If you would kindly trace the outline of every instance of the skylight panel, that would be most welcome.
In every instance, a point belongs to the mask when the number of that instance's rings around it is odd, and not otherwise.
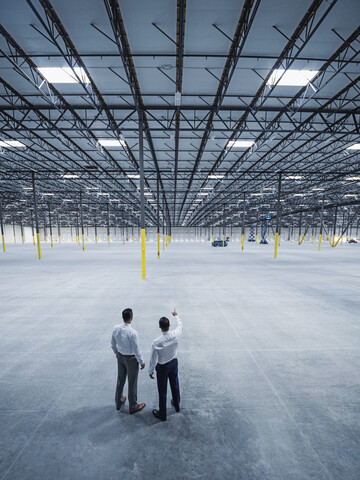
[[[124,140],[116,139],[98,139],[98,143],[103,146],[108,147],[112,147],[125,146],[125,144],[126,144]]]
[[[286,71],[283,69],[276,69],[272,74],[268,80],[267,85],[273,86],[277,83],[277,86],[305,86],[317,75],[318,71],[306,70],[299,70],[291,69]]]
[[[15,140],[7,140],[3,141],[0,141],[0,147],[11,148],[22,148],[27,146],[25,145],[19,141]]]
[[[347,146],[347,150],[359,150],[360,148],[360,143],[359,143],[352,145],[348,147]]]
[[[74,67],[73,71],[70,67],[68,67],[42,67],[38,69],[41,74],[49,83],[56,84],[64,84],[79,83],[78,76],[80,81],[84,83],[90,83],[88,78],[84,70],[80,67]],[[76,76],[74,73],[75,70]]]
[[[227,145],[227,147],[236,148],[248,148],[252,146],[255,142],[251,140],[236,140],[234,141],[229,141]]]

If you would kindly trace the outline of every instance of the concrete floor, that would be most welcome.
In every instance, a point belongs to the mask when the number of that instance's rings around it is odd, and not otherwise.
[[[174,479],[195,480],[260,479],[323,479],[360,480],[360,353],[359,286],[360,244],[332,248],[324,243],[320,254],[315,244],[296,245],[283,242],[277,262],[273,260],[273,246],[246,245],[246,251],[241,253],[239,244],[231,244],[227,249],[213,248],[208,244],[172,243],[160,261],[155,258],[155,243],[147,244],[148,280],[140,281],[139,245],[89,245],[85,254],[73,244],[42,248],[44,259],[40,262],[32,245],[10,245],[6,254],[0,253],[0,292],[1,314],[0,361],[0,479],[43,480]],[[119,322],[122,309],[129,306],[135,310],[134,326],[139,332],[142,349],[147,362],[152,339],[158,334],[157,320],[176,306],[184,324],[184,332],[179,351],[179,372],[182,395],[181,414],[169,410],[168,421],[160,424],[150,413],[157,405],[156,383],[143,370],[139,375],[139,401],[147,402],[146,410],[130,417],[127,408],[116,413],[113,400],[116,377],[116,362],[110,347],[111,327]]]

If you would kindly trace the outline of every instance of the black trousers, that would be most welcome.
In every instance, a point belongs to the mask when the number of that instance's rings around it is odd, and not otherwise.
[[[165,365],[157,364],[156,368],[157,376],[157,383],[159,395],[159,412],[160,416],[166,419],[166,408],[167,386],[167,382],[169,378],[172,395],[172,397],[175,408],[180,408],[180,393],[178,377],[178,359],[174,359]]]

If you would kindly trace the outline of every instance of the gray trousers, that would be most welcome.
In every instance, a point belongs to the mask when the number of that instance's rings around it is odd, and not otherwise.
[[[118,372],[117,383],[115,397],[116,408],[118,409],[122,406],[123,391],[126,379],[128,377],[128,389],[129,409],[131,413],[136,409],[138,405],[137,400],[137,384],[139,368],[139,365],[135,356],[133,357],[128,357],[124,356],[120,353],[117,354]]]

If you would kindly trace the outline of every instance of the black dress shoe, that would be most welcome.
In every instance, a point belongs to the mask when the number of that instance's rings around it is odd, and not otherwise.
[[[166,421],[166,418],[164,418],[161,416],[160,415],[158,410],[154,409],[153,408],[152,412],[155,417],[162,421]]]
[[[127,397],[123,396],[122,401],[119,407],[116,407],[116,410],[119,411],[126,401],[126,398]]]
[[[175,407],[173,400],[171,398],[171,403],[172,405],[175,409],[178,414],[180,411],[180,407]]]

